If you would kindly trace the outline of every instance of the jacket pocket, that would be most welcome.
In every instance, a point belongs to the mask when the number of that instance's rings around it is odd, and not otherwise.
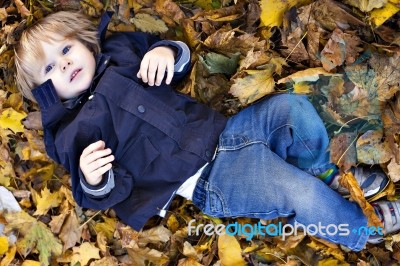
[[[128,145],[118,158],[117,157],[118,162],[136,177],[144,175],[149,166],[160,154],[159,152],[145,135],[139,134],[134,141],[128,144]]]

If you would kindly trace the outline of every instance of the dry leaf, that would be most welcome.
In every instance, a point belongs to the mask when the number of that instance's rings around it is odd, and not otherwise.
[[[79,262],[81,266],[82,265],[87,265],[88,262],[92,259],[100,259],[99,252],[100,250],[92,245],[92,244],[88,242],[85,242],[78,247],[73,247],[73,253],[72,258],[71,265],[74,265]]]
[[[218,236],[218,255],[221,261],[221,265],[223,266],[227,266],[236,265],[234,266],[246,265],[246,264],[241,254],[241,248],[238,242],[234,236],[226,234],[223,234]]]
[[[32,215],[45,215],[52,208],[58,207],[60,205],[61,201],[62,200],[59,192],[58,191],[51,193],[49,189],[46,186],[41,192],[41,194],[36,197],[37,204],[37,208],[34,214]],[[32,190],[32,193],[34,193],[34,190]]]
[[[65,220],[60,232],[59,236],[61,240],[62,240],[64,244],[63,249],[64,251],[76,245],[76,243],[80,243],[81,233],[82,229],[80,226],[77,215],[76,215],[75,211],[71,210],[69,214]]]
[[[389,0],[345,0],[345,2],[351,5],[360,9],[361,11],[366,12],[370,12],[372,9],[379,8],[383,7],[388,1]]]
[[[376,214],[373,207],[367,202],[361,189],[355,178],[351,172],[349,172],[342,175],[339,180],[340,185],[346,188],[350,191],[351,198],[360,206],[364,214],[368,219],[368,225],[377,227],[379,226],[383,228],[383,224],[382,223]]]
[[[135,17],[130,19],[131,22],[140,30],[144,32],[153,33],[162,33],[167,31],[168,29],[167,27],[163,21],[151,16],[152,15],[140,13],[135,16]]]
[[[231,87],[229,92],[233,95],[239,98],[240,102],[244,105],[247,105],[253,102],[270,93],[274,92],[274,88],[275,84],[273,77],[273,73],[275,72],[275,65],[269,64],[267,69],[263,70],[248,70],[242,71],[247,74],[244,78],[237,78],[233,79],[234,83]]]

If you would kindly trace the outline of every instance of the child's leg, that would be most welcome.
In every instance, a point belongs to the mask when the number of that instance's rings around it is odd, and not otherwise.
[[[208,179],[200,179],[194,193],[193,200],[204,212],[214,216],[243,216],[270,219],[280,216],[286,216],[303,224],[307,225],[320,223],[324,226],[344,224],[349,224],[350,235],[344,236],[337,233],[331,236],[318,233],[320,237],[348,246],[356,251],[360,249],[366,244],[367,236],[363,234],[359,235],[351,232],[367,225],[366,219],[361,210],[357,205],[344,199],[320,180],[311,175],[320,175],[333,165],[329,162],[328,145],[328,140],[325,128],[312,105],[302,96],[285,94],[274,96],[244,110],[234,117],[230,119],[225,130],[221,135],[217,156],[213,163]]]

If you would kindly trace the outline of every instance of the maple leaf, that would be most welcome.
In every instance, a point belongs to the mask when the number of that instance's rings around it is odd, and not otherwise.
[[[51,193],[49,189],[46,187],[41,191],[41,195],[37,194],[35,190],[31,191],[33,195],[35,195],[36,200],[37,204],[36,205],[37,209],[33,215],[45,215],[52,208],[58,207],[61,203],[62,199],[59,192],[58,191]]]
[[[168,29],[166,25],[165,26],[165,22],[152,16],[148,14],[144,14],[140,13],[135,16],[135,17],[130,19],[131,22],[139,29],[144,32],[155,33],[162,33],[168,31]]]
[[[85,242],[78,247],[73,247],[73,253],[71,261],[71,265],[74,265],[79,262],[81,266],[87,265],[88,262],[92,259],[100,259],[99,251],[101,251],[99,249],[88,242]]]
[[[25,118],[26,117],[26,113],[22,111],[18,112],[12,108],[5,108],[7,109],[3,109],[0,115],[0,124],[1,124],[3,128],[7,128],[11,129],[14,133],[23,132],[24,130],[21,120]]]
[[[268,68],[263,70],[245,70],[242,72],[248,74],[242,78],[235,78],[234,83],[231,87],[229,92],[233,95],[239,98],[240,102],[245,105],[249,104],[274,91],[275,82],[272,76],[276,69],[275,65],[267,64]]]
[[[8,224],[5,228],[18,229],[20,233],[23,237],[17,241],[17,246],[20,253],[25,257],[35,248],[39,251],[39,258],[40,262],[44,265],[49,265],[49,260],[52,255],[57,256],[61,254],[62,250],[62,246],[60,240],[55,237],[46,225],[39,221],[34,218],[22,210],[21,212],[6,213],[4,216]]]
[[[235,237],[231,235],[225,234],[223,234],[218,236],[218,255],[221,261],[221,265],[224,266],[237,265],[235,266],[246,265],[246,263],[242,257],[241,254],[242,251],[239,243]]]
[[[96,223],[95,228],[96,231],[99,232],[103,232],[107,238],[107,239],[111,239],[114,232],[116,228],[117,221],[113,218],[109,218],[105,216],[102,216],[105,222],[103,223]]]

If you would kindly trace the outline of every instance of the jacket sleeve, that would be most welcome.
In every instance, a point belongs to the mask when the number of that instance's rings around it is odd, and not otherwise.
[[[163,46],[168,46],[175,50],[176,53],[174,69],[175,74],[173,79],[173,83],[177,82],[188,73],[190,66],[190,50],[185,43],[178,41],[162,40],[157,36],[140,32],[121,32],[112,34],[102,45],[102,52],[107,55],[111,56],[111,61],[118,66],[126,68],[131,67],[130,72],[120,73],[133,79],[140,84],[140,80],[136,76],[137,71],[139,70],[141,61],[146,53],[156,47]]]
[[[87,123],[80,123],[79,126],[75,132],[64,132],[64,138],[74,143],[72,143],[62,140],[57,143],[65,143],[64,152],[60,153],[60,158],[61,162],[71,175],[73,196],[78,204],[83,207],[103,210],[111,207],[125,200],[132,193],[134,185],[134,178],[132,174],[122,167],[116,162],[113,162],[113,168],[103,176],[102,180],[98,185],[94,186],[89,185],[80,169],[79,160],[83,150],[89,145],[97,141],[102,139],[100,129]]]

